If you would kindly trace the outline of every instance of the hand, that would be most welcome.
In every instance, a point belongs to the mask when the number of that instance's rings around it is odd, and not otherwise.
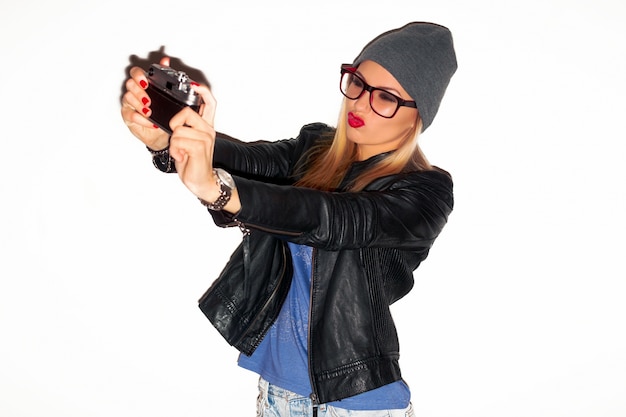
[[[181,180],[190,191],[198,197],[208,201],[214,201],[219,197],[220,191],[213,170],[213,156],[216,133],[214,127],[214,122],[216,107],[216,100],[207,86],[201,86],[192,85],[193,90],[201,96],[204,102],[198,114],[190,108],[185,108],[175,115],[169,123],[173,133],[170,139],[170,154],[175,161],[177,171]]]
[[[126,83],[126,92],[123,97],[121,111],[122,117],[132,134],[142,141],[145,145],[154,150],[160,150],[168,147],[169,136],[166,132],[156,126],[147,118],[151,113],[150,107],[151,101],[145,90],[148,85],[148,81],[142,68],[134,67],[130,71],[130,77]],[[169,66],[170,62],[169,57],[163,57],[159,63],[163,66]]]

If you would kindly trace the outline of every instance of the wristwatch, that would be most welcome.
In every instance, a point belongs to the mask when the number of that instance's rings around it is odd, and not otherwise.
[[[219,168],[215,168],[213,171],[216,176],[218,184],[220,188],[220,195],[215,202],[211,203],[199,198],[200,202],[209,209],[214,211],[218,211],[222,210],[224,206],[228,203],[231,197],[233,189],[236,189],[236,185],[232,177],[228,172],[223,169]]]

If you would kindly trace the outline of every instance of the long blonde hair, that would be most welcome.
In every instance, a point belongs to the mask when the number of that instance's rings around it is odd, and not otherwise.
[[[344,102],[332,141],[327,140],[312,148],[307,156],[306,170],[295,185],[321,190],[330,191],[336,190],[344,178],[351,164],[357,160],[357,148],[355,144],[347,139],[346,112],[346,107]],[[348,187],[348,191],[361,191],[370,183],[377,178],[408,171],[422,171],[431,170],[432,166],[428,161],[418,145],[419,133],[422,129],[422,121],[418,113],[414,128],[410,130],[398,149],[390,153],[383,159],[370,168],[359,175]]]

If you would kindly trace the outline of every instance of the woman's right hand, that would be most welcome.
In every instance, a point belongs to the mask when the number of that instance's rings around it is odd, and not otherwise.
[[[147,147],[153,150],[160,150],[166,148],[169,143],[169,134],[156,126],[147,118],[151,113],[150,107],[151,103],[150,98],[145,91],[148,85],[148,81],[144,69],[137,67],[133,67],[130,71],[130,77],[126,82],[126,93],[123,95],[121,112],[123,120],[128,127],[132,134],[142,141]],[[160,60],[160,65],[169,67],[170,61],[169,57],[165,57]]]

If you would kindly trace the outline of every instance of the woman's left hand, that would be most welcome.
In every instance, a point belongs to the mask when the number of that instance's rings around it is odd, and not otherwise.
[[[214,122],[216,107],[216,101],[208,87],[203,85],[195,86],[191,87],[201,96],[204,102],[199,113],[187,107],[175,115],[170,122],[170,127],[173,131],[170,141],[170,154],[175,161],[176,169],[181,180],[192,193],[206,201],[214,201],[219,197],[220,191],[213,170],[213,156],[216,133],[214,127]]]

